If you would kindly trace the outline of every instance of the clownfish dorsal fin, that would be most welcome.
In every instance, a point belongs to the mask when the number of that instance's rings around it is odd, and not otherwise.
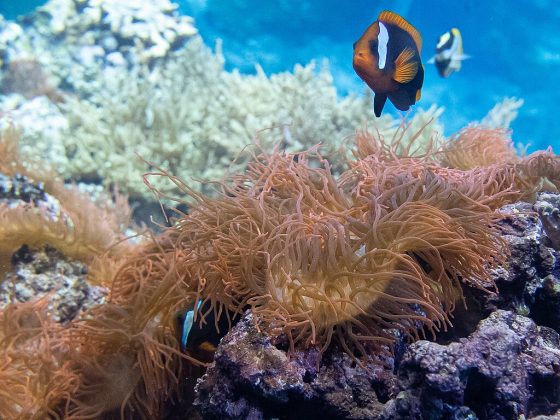
[[[394,80],[400,83],[406,83],[412,80],[416,75],[418,71],[418,64],[417,60],[414,60],[415,52],[410,48],[405,48],[399,55],[395,61],[395,73],[393,77]]]
[[[413,39],[415,43],[419,53],[421,53],[422,45],[422,39],[420,34],[417,29],[408,22],[401,16],[393,12],[387,10],[380,13],[378,20],[384,22],[388,24],[392,24],[402,29],[408,33]]]

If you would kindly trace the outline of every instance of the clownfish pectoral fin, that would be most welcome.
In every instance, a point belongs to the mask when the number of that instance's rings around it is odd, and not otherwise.
[[[376,117],[380,117],[386,101],[387,100],[387,96],[379,93],[376,93],[374,97],[374,112]]]
[[[435,55],[431,57],[427,62],[429,64],[435,64],[436,55],[435,57]]]
[[[464,54],[458,54],[453,56],[453,58],[456,60],[463,60],[470,59],[471,57],[470,55]]]
[[[416,93],[415,100],[417,103],[421,98],[421,91],[419,88]]]
[[[398,82],[403,84],[411,81],[416,75],[418,71],[418,62],[415,58],[415,52],[410,48],[405,48],[398,56],[395,62],[395,73],[393,79]]]

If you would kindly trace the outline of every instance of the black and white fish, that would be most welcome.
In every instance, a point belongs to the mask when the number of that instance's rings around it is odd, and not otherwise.
[[[440,76],[447,79],[454,71],[455,73],[461,69],[462,61],[471,57],[463,53],[463,43],[461,34],[458,28],[453,28],[441,35],[436,46],[436,54],[427,62],[435,65]]]

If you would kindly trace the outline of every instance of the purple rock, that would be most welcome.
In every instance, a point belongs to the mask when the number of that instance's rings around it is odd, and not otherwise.
[[[559,394],[560,384],[560,351],[558,347],[558,334],[545,327],[540,329],[531,319],[506,311],[498,310],[480,323],[478,329],[467,339],[444,346],[429,341],[420,341],[411,345],[399,368],[398,377],[399,395],[386,405],[382,418],[465,418],[512,419],[522,416],[553,415],[560,406]]]
[[[393,360],[371,360],[364,368],[359,366],[346,354],[332,352],[323,356],[318,370],[320,353],[314,348],[299,352],[289,357],[285,351],[276,347],[266,333],[257,329],[249,312],[222,341],[216,353],[214,362],[197,384],[197,398],[195,402],[205,418],[261,419],[274,417],[285,418],[323,418],[369,419],[378,417],[382,411],[384,402],[389,398],[395,380],[392,370]]]

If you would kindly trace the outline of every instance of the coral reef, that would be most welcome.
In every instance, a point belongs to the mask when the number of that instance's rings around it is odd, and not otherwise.
[[[7,329],[3,343],[18,343],[3,348],[7,370],[27,365],[13,351],[29,356],[47,344],[58,351],[45,354],[50,368],[40,376],[35,366],[28,369],[29,383],[48,381],[43,393],[17,411],[91,418],[134,415],[141,418],[164,417],[174,399],[182,395],[183,379],[203,364],[192,351],[180,348],[176,314],[205,301],[193,318],[200,329],[213,317],[216,326],[250,309],[255,327],[265,331],[273,344],[285,348],[292,357],[307,349],[318,373],[322,357],[340,357],[366,369],[373,354],[380,361],[389,361],[405,338],[412,341],[447,330],[456,305],[465,299],[465,290],[473,290],[483,296],[494,296],[493,272],[507,263],[508,247],[499,230],[501,207],[542,190],[557,191],[560,184],[560,159],[550,151],[466,170],[442,166],[443,151],[429,147],[419,154],[415,145],[419,132],[385,138],[379,132],[358,134],[353,158],[347,170],[338,176],[316,147],[304,152],[266,151],[255,144],[247,170],[208,185],[214,194],[204,195],[159,167],[145,175],[145,182],[159,199],[191,203],[188,215],[177,211],[174,223],[160,235],[122,253],[118,262],[109,254],[101,255],[91,280],[112,285],[106,303],[90,308],[63,328],[47,320],[41,301],[8,306],[3,312],[20,310],[43,320],[34,334],[25,335],[25,329]],[[172,184],[179,191],[172,195],[157,189],[152,181],[159,178]],[[100,255],[96,246],[84,247],[90,240],[88,234],[79,234],[80,246],[91,255]],[[16,160],[4,163],[7,172],[27,168]],[[90,229],[104,223],[89,210]],[[373,410],[373,394],[364,393],[364,401]],[[269,346],[277,362],[287,356]],[[280,400],[299,390],[283,390],[277,395]],[[75,247],[61,242],[63,251],[71,254]],[[56,378],[63,378],[68,388],[57,388]],[[298,387],[298,365],[294,365],[294,386]],[[338,408],[349,414],[353,406],[349,403]],[[16,410],[12,403],[5,410]],[[18,225],[19,236],[25,229]]]
[[[99,80],[100,89],[86,101],[70,101],[64,108],[69,122],[68,135],[64,137],[65,154],[72,157],[61,168],[64,175],[76,178],[101,179],[106,183],[117,182],[132,195],[147,195],[141,177],[147,167],[135,154],[162,165],[166,170],[185,179],[220,179],[230,172],[236,172],[245,167],[250,155],[242,151],[254,141],[255,133],[262,147],[269,148],[279,141],[288,151],[297,151],[321,142],[325,145],[325,153],[332,154],[362,124],[371,107],[369,98],[349,97],[339,100],[326,65],[318,73],[314,64],[295,67],[294,72],[268,76],[258,68],[255,77],[225,72],[223,58],[219,50],[214,54],[197,38],[148,76],[138,69],[135,76],[109,74]],[[442,110],[434,107],[426,111],[419,111],[409,123],[416,130],[439,115]],[[390,137],[399,124],[387,116],[376,123],[376,128]],[[434,121],[421,133],[425,142],[442,128]],[[167,188],[165,184],[158,184],[159,189]],[[194,183],[196,189],[204,184]]]
[[[40,188],[52,197],[35,203],[22,201],[21,205],[10,206],[0,203],[0,254],[9,255],[22,245],[36,247],[49,244],[62,251],[66,256],[90,262],[93,256],[99,255],[124,238],[123,232],[130,224],[130,210],[126,197],[115,192],[113,204],[99,199],[97,203],[74,187],[68,187],[55,175],[53,170],[39,161],[24,163],[19,154],[17,133],[13,130],[7,130],[0,133],[0,171],[7,175],[23,175],[41,184]],[[125,252],[126,242],[119,246],[113,247],[111,253]]]
[[[56,417],[57,405],[76,388],[76,374],[72,371],[69,359],[61,356],[69,353],[65,348],[70,342],[65,337],[71,324],[100,305],[108,292],[109,273],[116,264],[115,259],[132,249],[123,232],[129,223],[130,213],[126,198],[115,193],[113,203],[103,194],[96,201],[79,191],[75,185],[66,186],[43,161],[23,161],[18,151],[17,134],[14,130],[6,130],[0,134],[0,170],[3,182],[0,188],[0,292],[3,304],[0,310],[0,416],[12,419]]]
[[[147,9],[125,0],[52,0],[35,14],[16,23],[0,22],[0,55],[5,69],[27,62],[39,82],[12,90],[1,102],[2,124],[23,123],[21,138],[11,127],[0,136],[0,270],[11,273],[0,286],[4,306],[0,310],[0,418],[164,418],[191,405],[194,381],[208,364],[192,346],[181,346],[181,314],[193,309],[195,326],[202,332],[237,325],[224,339],[206,376],[198,383],[196,401],[205,416],[291,416],[284,403],[300,403],[310,417],[322,407],[329,415],[356,418],[421,412],[460,416],[553,414],[558,396],[547,389],[558,386],[556,344],[549,344],[531,321],[511,313],[496,312],[466,341],[445,345],[417,340],[454,340],[495,308],[514,310],[556,329],[559,320],[558,253],[545,244],[556,245],[556,211],[540,205],[544,236],[531,204],[512,204],[560,190],[560,158],[550,150],[517,157],[506,129],[521,102],[508,99],[479,125],[468,126],[444,143],[437,106],[414,114],[407,122],[384,117],[354,136],[372,114],[369,98],[338,98],[327,66],[298,66],[291,72],[268,76],[259,67],[253,77],[225,71],[220,46],[212,53],[195,34],[190,18],[179,19],[170,3],[146,0]],[[161,202],[169,227],[134,246],[124,236],[131,212],[124,196],[108,191],[97,199],[62,181],[60,176],[122,187],[137,197],[153,195]],[[64,92],[66,102],[55,104],[46,97],[25,98],[51,91]],[[499,362],[492,366],[478,355],[480,348]],[[57,172],[44,165],[43,155],[52,157]],[[508,352],[505,358],[491,347],[497,342]],[[544,364],[530,367],[531,351]],[[487,399],[477,405],[479,383]],[[9,70],[3,80],[16,85]],[[416,342],[402,359],[407,342]],[[43,74],[54,75],[47,85]],[[39,114],[38,125],[28,123]],[[47,269],[66,273],[47,274]]]
[[[296,351],[284,369],[276,368],[274,364],[260,366],[250,361],[284,358],[284,354],[271,344],[267,334],[241,321],[221,343],[213,363],[198,383],[197,403],[205,416],[241,418],[250,413],[256,418],[278,416],[295,419],[300,411],[289,410],[294,402],[311,418],[321,417],[325,413],[334,413],[343,418],[375,418],[442,417],[512,418],[511,409],[528,417],[554,413],[560,404],[556,392],[559,376],[547,362],[557,357],[558,335],[546,327],[537,328],[533,322],[521,315],[529,316],[539,324],[558,330],[558,300],[551,293],[558,271],[558,256],[549,246],[537,216],[530,203],[519,203],[501,208],[505,217],[498,222],[502,238],[508,243],[511,253],[504,265],[492,271],[492,279],[500,289],[498,294],[481,293],[477,289],[463,288],[469,309],[456,308],[452,327],[448,332],[436,334],[439,343],[452,341],[451,346],[422,341],[409,347],[402,362],[403,342],[399,343],[394,359],[385,360],[384,364],[368,364],[370,382],[361,382],[361,369],[354,370],[335,357],[334,366],[345,366],[339,371],[331,365],[333,354],[327,352],[318,370],[314,363],[317,354],[314,349]],[[540,194],[540,206],[556,202],[557,194]],[[290,394],[290,405],[278,404],[276,396]],[[511,404],[512,394],[522,398],[517,405]],[[528,380],[514,379],[508,388],[505,382],[512,376]],[[485,347],[490,349],[484,358],[479,356]],[[359,397],[355,400],[347,399],[347,394]],[[504,348],[512,351],[503,357]],[[506,370],[508,375],[501,375],[499,369]],[[476,392],[484,389],[484,396]],[[398,375],[399,388],[395,387]]]
[[[493,210],[520,196],[511,190],[515,173],[510,167],[466,172],[444,168],[413,158],[382,159],[386,150],[379,139],[369,137],[370,142],[381,149],[359,161],[336,182],[326,160],[317,154],[262,153],[250,164],[246,173],[234,176],[228,183],[221,184],[218,199],[201,196],[173,176],[172,181],[197,201],[190,214],[179,221],[169,233],[181,240],[169,252],[185,247],[186,260],[176,269],[194,288],[199,278],[205,278],[190,294],[212,301],[216,314],[225,309],[236,312],[246,305],[251,306],[254,315],[266,323],[273,335],[287,334],[292,348],[297,345],[317,345],[325,349],[334,339],[350,354],[369,354],[367,347],[393,341],[385,330],[398,327],[414,338],[420,322],[435,331],[446,326],[448,313],[460,295],[459,278],[481,288],[490,267],[499,263],[505,255],[502,243],[489,227],[500,217]],[[312,166],[309,161],[314,159],[320,164]]]
[[[2,304],[32,301],[45,296],[47,304],[44,310],[50,312],[50,318],[60,322],[69,322],[85,309],[99,304],[107,293],[108,275],[114,261],[133,246],[125,238],[124,231],[130,224],[130,210],[126,198],[115,192],[113,201],[104,193],[95,200],[79,190],[75,185],[67,186],[41,161],[23,162],[18,149],[17,134],[14,130],[5,130],[0,135],[0,294]],[[103,256],[104,266],[99,262]]]

